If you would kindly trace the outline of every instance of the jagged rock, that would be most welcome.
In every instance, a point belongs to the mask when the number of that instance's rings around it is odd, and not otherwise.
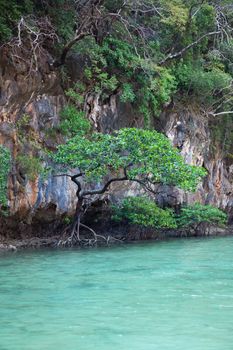
[[[173,144],[179,148],[186,161],[191,164],[203,166],[208,170],[208,176],[195,193],[191,194],[168,186],[157,186],[157,201],[161,205],[179,206],[183,203],[191,203],[195,201],[212,204],[228,210],[233,219],[233,167],[230,160],[225,159],[220,150],[211,153],[211,139],[207,117],[197,109],[180,105],[173,105],[165,109],[160,118],[155,121],[155,128],[163,132],[169,137]],[[50,58],[49,54],[40,65],[41,69],[35,74],[27,77],[27,70],[22,66],[13,66],[0,58],[0,143],[11,148],[13,156],[17,156],[19,148],[19,136],[15,129],[15,124],[24,114],[30,117],[28,128],[37,142],[53,148],[53,142],[46,137],[46,131],[52,126],[56,126],[59,122],[59,113],[65,104],[66,100],[58,72],[49,70],[48,62]],[[65,177],[51,177],[44,181],[38,178],[32,181],[22,179],[22,174],[14,174],[9,178],[9,206],[12,217],[17,217],[18,222],[30,223],[33,218],[49,222],[66,214],[72,214],[75,209],[76,198],[75,193],[75,185]],[[103,132],[107,132],[124,127],[142,127],[143,119],[139,114],[130,104],[122,104],[117,92],[103,102],[97,94],[87,96],[86,113],[97,129]],[[126,195],[134,195],[142,192],[138,185],[121,184],[115,184],[113,193],[104,197],[115,202]],[[72,75],[75,81],[82,75],[82,63],[79,56],[75,55],[67,60],[71,72],[77,72]],[[30,152],[30,145],[25,145],[25,153]]]
[[[208,173],[207,177],[199,187],[195,193],[186,193],[180,190],[174,189],[173,200],[176,196],[178,205],[184,203],[192,203],[196,201],[200,201],[204,204],[211,204],[221,208],[225,209],[231,214],[233,210],[232,204],[233,202],[233,186],[231,166],[228,165],[221,148],[213,152],[211,149],[212,142],[208,117],[199,110],[180,105],[166,110],[162,114],[160,120],[160,125],[159,129],[167,135],[175,146],[178,146],[186,162],[193,165],[204,166]],[[172,195],[165,186],[163,198],[169,193]]]

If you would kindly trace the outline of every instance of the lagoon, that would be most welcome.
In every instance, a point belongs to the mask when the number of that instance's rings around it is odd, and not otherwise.
[[[232,350],[233,338],[233,237],[206,239],[181,239],[149,243],[131,244],[106,248],[22,251],[14,253],[5,253],[0,255],[0,350],[187,350]]]

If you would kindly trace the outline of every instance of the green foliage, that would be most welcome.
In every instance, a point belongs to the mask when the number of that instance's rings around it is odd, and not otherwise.
[[[63,135],[67,136],[72,137],[78,134],[79,135],[83,135],[87,134],[90,130],[90,123],[85,116],[84,112],[80,111],[79,111],[74,107],[75,106],[69,105],[65,107],[61,113],[61,121],[59,125],[59,129],[62,133]]]
[[[75,2],[71,0],[50,0],[46,2],[43,1],[41,6],[38,8],[39,12],[47,12],[53,24],[57,30],[58,35],[61,42],[65,42],[71,39],[73,36],[75,24]]]
[[[34,138],[34,135],[32,130],[30,127],[30,122],[31,118],[29,115],[25,114],[20,117],[20,118],[16,123],[15,125],[17,130],[17,135],[19,140],[21,144],[24,144],[25,142],[34,145],[36,141]]]
[[[43,173],[43,169],[44,170],[40,159],[33,156],[23,155],[18,155],[16,159],[18,165],[23,173],[27,175],[27,176],[30,181],[34,181],[38,176],[41,173]]]
[[[70,88],[65,92],[66,96],[70,98],[72,102],[78,105],[82,105],[84,101],[84,96],[78,92],[73,89],[74,88]]]
[[[182,1],[171,1],[167,2],[163,1],[162,2],[165,7],[167,12],[167,16],[161,19],[161,23],[163,23],[167,25],[165,26],[171,27],[172,30],[175,30],[179,32],[183,32],[186,30],[189,17],[188,8],[184,5]]]
[[[216,15],[215,10],[213,4],[204,3],[201,7],[197,14],[197,15],[194,21],[195,29],[200,33],[198,34],[203,34],[207,32],[208,31],[212,31],[216,28],[214,28],[215,16]]]
[[[31,116],[24,113],[18,120],[15,125],[17,130],[17,134],[19,142],[18,154],[15,160],[16,160],[17,165],[23,175],[27,175],[26,176],[28,180],[33,181],[40,175],[45,176],[45,169],[42,164],[42,156],[45,152],[45,150],[38,135],[35,131],[31,124]],[[52,128],[46,130],[45,133],[48,136],[52,137],[52,132],[53,132]],[[31,155],[25,155],[25,147],[27,151]]]
[[[232,77],[227,73],[218,67],[213,67],[208,70],[208,66],[205,70],[201,65],[193,65],[189,63],[188,64],[180,63],[174,67],[174,71],[180,90],[185,92],[191,95],[195,95],[196,98],[204,102],[213,102],[216,94],[220,91],[226,89],[230,86],[232,81]]]
[[[180,215],[177,216],[176,220],[178,227],[186,227],[194,225],[202,222],[206,222],[210,223],[215,224],[225,225],[227,221],[227,215],[221,210],[217,208],[210,205],[202,205],[198,203],[196,203],[196,204],[188,206],[182,208],[181,211]]]
[[[227,215],[221,210],[210,205],[204,205],[197,203],[196,204],[182,207],[179,215],[175,215],[171,209],[162,209],[157,206],[155,202],[145,197],[127,197],[119,205],[112,205],[113,215],[112,217],[114,221],[120,222],[124,222],[126,221],[132,224],[145,227],[151,227],[156,229],[161,228],[177,228],[190,227],[198,224],[204,222],[221,225],[225,225],[227,221]]]
[[[11,161],[10,151],[5,147],[1,145],[0,146],[0,165],[1,163],[0,172],[0,207],[2,206],[6,206],[7,204],[7,194],[6,196],[7,188],[7,184],[8,174],[10,170],[10,159]]]
[[[122,102],[134,104],[135,109],[141,112],[145,119],[145,127],[152,125],[151,121],[153,117],[159,116],[164,105],[169,103],[174,95],[186,95],[191,97],[200,98],[201,103],[208,106],[229,94],[229,90],[221,92],[230,82],[233,75],[232,42],[231,28],[233,21],[233,13],[230,1],[223,0],[219,1],[177,0],[140,0],[135,2],[127,1],[121,13],[123,21],[117,15],[114,21],[109,21],[108,14],[120,10],[123,1],[104,0],[101,4],[101,12],[104,19],[99,21],[97,26],[93,25],[87,36],[72,47],[85,58],[85,62],[83,81],[84,90],[70,89],[65,93],[75,105],[81,109],[83,105],[85,92],[96,92],[104,100],[114,93],[118,93]],[[0,40],[6,40],[16,33],[18,19],[25,14],[32,13],[37,17],[48,17],[58,35],[58,47],[51,43],[45,43],[51,46],[51,51],[59,56],[62,49],[74,36],[75,28],[80,25],[82,19],[76,11],[82,5],[73,0],[22,1],[10,0],[0,3]],[[216,30],[216,19],[220,8],[224,19],[222,26],[227,25],[223,29],[221,35],[206,37],[184,53],[175,60],[167,61],[166,65],[161,66],[160,61],[168,55],[178,52],[205,34]],[[220,107],[227,110],[229,105]]]
[[[136,97],[134,92],[132,84],[128,83],[123,83],[122,86],[122,92],[120,98],[122,102],[132,102],[134,101]]]
[[[171,70],[166,68],[159,67],[156,65],[152,65],[151,70],[151,75],[153,70],[154,77],[152,74],[148,80],[143,78],[142,83],[143,85],[140,91],[139,89],[138,95],[141,95],[140,104],[139,109],[144,116],[147,122],[145,126],[147,127],[150,125],[150,121],[152,116],[157,116],[159,115],[164,104],[170,102],[171,96],[175,93],[177,85],[176,80],[174,75],[172,75]]]
[[[233,120],[232,115],[228,114],[230,115],[225,115],[218,118],[213,119],[209,125],[209,128],[212,142],[211,143],[211,149],[213,153],[214,153],[220,149],[227,156],[229,156],[232,152],[233,154]]]
[[[72,47],[85,58],[82,80],[65,92],[70,104],[63,110],[59,127],[61,133],[72,139],[58,149],[57,160],[67,166],[83,166],[88,179],[101,178],[113,170],[119,172],[125,166],[133,162],[128,171],[130,177],[142,177],[151,173],[153,180],[178,185],[187,189],[193,189],[204,172],[198,169],[184,165],[178,152],[165,145],[161,137],[129,129],[125,129],[113,135],[89,134],[90,126],[82,111],[86,94],[96,93],[100,94],[100,103],[112,94],[119,94],[122,103],[132,103],[135,109],[144,116],[144,127],[148,128],[152,125],[152,117],[158,117],[164,106],[168,104],[174,96],[186,96],[192,100],[196,100],[206,107],[214,107],[217,111],[232,110],[232,92],[230,87],[233,75],[232,34],[233,13],[231,0],[212,1],[186,0],[151,0],[127,1],[120,13],[126,20],[120,23],[117,18],[109,20],[108,13],[118,11],[122,5],[123,1],[106,0],[101,3],[101,12],[107,20],[96,20],[89,30],[84,29],[89,35]],[[82,2],[71,0],[22,1],[11,0],[0,2],[0,41],[6,41],[17,33],[17,22],[21,16],[32,13],[37,18],[48,17],[57,32],[59,41],[58,47],[48,40],[43,44],[55,58],[59,57],[62,49],[74,36],[75,30],[82,20],[76,10]],[[216,12],[220,7],[224,20],[222,26],[226,20],[228,24],[222,31],[221,35],[207,37],[175,59],[167,61],[163,66],[160,61],[168,55],[176,53],[192,43],[206,33],[216,30]],[[24,115],[16,125],[21,143],[28,141],[34,150],[39,150],[40,146],[35,137],[34,131],[30,129],[30,117]],[[232,137],[231,132],[226,133],[226,129],[231,130],[232,123],[227,121],[225,130],[215,130],[216,139],[223,141],[224,146],[230,153],[231,143],[227,140]],[[145,152],[155,154],[150,158],[146,156]],[[150,11],[152,5],[156,11]],[[215,129],[222,129],[218,124]],[[139,10],[131,10],[136,6]],[[22,40],[26,32],[22,32]],[[220,110],[216,108],[220,102]],[[164,145],[165,153],[161,152]],[[87,21],[89,13],[86,11]]]
[[[151,120],[153,116],[158,116],[164,103],[169,102],[176,89],[177,84],[174,76],[169,68],[160,67],[152,61],[140,57],[130,43],[110,36],[104,40],[102,46],[98,45],[93,41],[89,40],[88,45],[84,46],[81,44],[76,48],[91,59],[84,70],[86,83],[93,91],[99,93],[104,98],[108,96],[117,89],[120,91],[120,98],[122,102],[133,102],[145,118],[145,126],[149,126]]]
[[[70,216],[65,216],[63,219],[63,224],[68,225],[70,225],[72,222],[73,218],[69,217]]]
[[[25,114],[18,120],[18,122],[16,124],[17,129],[20,130],[25,129],[25,127],[29,126],[30,120],[31,119],[29,115]]]
[[[205,170],[201,168],[185,164],[177,149],[173,148],[169,140],[163,135],[155,131],[130,128],[124,128],[112,135],[98,133],[94,133],[88,137],[79,134],[71,139],[64,145],[58,146],[58,151],[53,157],[54,161],[68,168],[79,168],[81,172],[85,174],[86,181],[101,180],[105,175],[114,174],[119,176],[123,168],[127,169],[128,180],[148,178],[153,182],[161,182],[165,184],[176,185],[187,190],[194,191],[201,178],[206,174]]]
[[[160,228],[176,228],[176,223],[173,212],[169,209],[162,209],[157,206],[153,201],[147,198],[143,197],[128,197],[123,200],[118,206],[112,206],[113,212],[113,220],[118,221],[127,221],[132,224],[141,226],[145,227]]]
[[[33,8],[33,1],[29,0],[24,0],[20,1],[14,0],[11,0],[7,1],[0,1],[0,42],[2,42],[10,39],[14,33],[15,28],[18,20],[19,20],[22,15],[25,15],[32,12]]]

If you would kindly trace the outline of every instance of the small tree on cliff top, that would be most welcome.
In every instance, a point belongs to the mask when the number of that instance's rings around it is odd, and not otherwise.
[[[177,149],[173,148],[169,140],[163,135],[155,131],[132,128],[126,128],[116,131],[113,135],[108,134],[96,133],[88,134],[88,129],[79,133],[65,144],[58,146],[57,153],[52,157],[55,161],[65,172],[64,176],[69,176],[73,182],[77,185],[77,198],[78,198],[75,221],[69,234],[61,241],[63,244],[86,243],[91,243],[96,242],[97,236],[93,230],[79,222],[83,214],[86,201],[96,196],[101,195],[110,189],[110,185],[115,182],[127,181],[132,182],[137,182],[148,191],[153,192],[153,184],[160,183],[175,185],[189,191],[194,191],[201,178],[206,173],[203,168],[192,166],[185,164]],[[79,234],[81,226],[92,232],[94,238],[90,240],[81,240]],[[80,170],[74,175],[69,175],[69,169],[76,169]]]

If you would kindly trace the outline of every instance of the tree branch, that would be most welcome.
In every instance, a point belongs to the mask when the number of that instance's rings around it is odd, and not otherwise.
[[[84,197],[90,195],[101,194],[105,193],[108,189],[108,187],[114,182],[118,182],[119,180],[119,182],[128,180],[128,179],[125,175],[124,177],[118,178],[113,178],[108,181],[107,182],[101,189],[91,190],[85,191],[82,193],[82,197]]]
[[[180,51],[173,54],[170,53],[168,56],[158,63],[161,65],[163,65],[168,61],[177,58],[181,57],[190,49],[195,46],[205,38],[208,37],[215,35],[220,33],[220,31],[213,31],[215,32],[210,32],[205,34],[200,37],[195,41],[190,44],[182,49]]]
[[[82,173],[78,173],[78,174],[71,176],[71,180],[77,185],[78,189],[76,193],[76,194],[78,198],[78,199],[82,199],[82,196],[80,194],[82,190],[82,187],[80,181],[79,181],[76,179],[80,177],[84,174]]]
[[[57,68],[64,64],[68,53],[73,46],[79,41],[90,34],[89,32],[83,32],[74,37],[74,39],[67,43],[63,49],[62,53],[59,59],[60,60],[56,60],[53,64],[53,67]]]
[[[77,23],[77,28],[75,32],[74,36],[64,47],[61,54],[60,58],[53,63],[53,67],[57,68],[58,67],[64,64],[68,53],[74,45],[85,37],[91,35],[95,36],[95,30],[98,26],[103,17],[102,13],[101,13],[100,9],[104,1],[102,0],[90,0],[82,2],[77,1],[76,6],[76,12],[77,22],[81,19],[81,21],[79,24]]]
[[[223,111],[225,112],[213,113],[211,112],[208,114],[214,117],[221,115],[233,114],[233,111]]]

